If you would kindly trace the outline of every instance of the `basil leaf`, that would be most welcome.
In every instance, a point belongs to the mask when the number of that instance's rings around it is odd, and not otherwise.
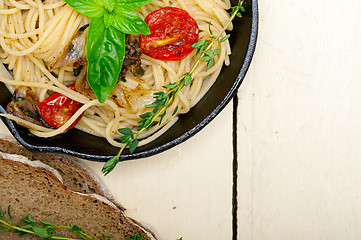
[[[115,16],[114,21],[112,26],[121,31],[127,34],[141,34],[146,35],[150,34],[150,32],[149,28],[145,22],[141,19],[137,13],[126,7],[121,8],[117,5],[114,10]]]
[[[90,23],[89,28],[86,47],[88,64],[87,76],[88,82],[95,94],[98,100],[102,103],[107,99],[116,83],[121,69],[125,53],[125,34],[117,30],[113,27],[105,28],[104,23],[104,17],[100,18],[93,18]]]
[[[86,16],[91,17],[100,17],[104,15],[105,9],[99,3],[97,0],[65,0],[66,3],[80,13]]]
[[[118,8],[122,8],[126,7],[131,10],[135,10],[141,8],[143,6],[152,2],[152,0],[117,0],[116,5]]]
[[[104,8],[109,11],[112,12],[115,6],[116,2],[116,0],[103,0],[104,2]]]
[[[106,11],[104,15],[104,23],[106,28],[108,28],[113,24],[114,20],[114,14],[111,12]]]

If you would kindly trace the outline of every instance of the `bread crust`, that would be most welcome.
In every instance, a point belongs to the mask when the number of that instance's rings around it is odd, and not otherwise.
[[[19,223],[19,220],[30,213],[34,219],[47,221],[51,222],[55,225],[67,225],[70,223],[76,224],[88,234],[92,236],[111,236],[113,240],[124,240],[132,236],[146,233],[145,240],[155,239],[154,236],[143,227],[126,217],[121,209],[118,208],[100,196],[92,196],[84,194],[80,194],[69,189],[60,180],[52,170],[38,162],[33,162],[21,156],[16,155],[0,154],[0,205],[4,208],[11,204],[12,213],[15,223]],[[0,233],[2,240],[13,239],[39,239],[30,235],[20,237],[13,230]],[[74,233],[70,233],[66,230],[61,230],[56,233],[75,238]]]
[[[68,188],[76,192],[87,194],[91,194],[94,193],[106,197],[121,209],[125,210],[114,198],[104,185],[100,179],[93,173],[83,165],[75,158],[67,156],[61,154],[43,153],[34,153],[26,149],[13,139],[6,136],[0,134],[0,152],[12,154],[16,154],[24,156],[31,160],[36,160],[40,161],[53,168],[61,175],[64,184],[68,186]]]

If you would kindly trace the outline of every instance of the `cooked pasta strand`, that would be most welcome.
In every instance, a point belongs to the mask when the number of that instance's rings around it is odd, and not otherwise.
[[[85,66],[77,77],[73,74],[73,66],[64,66],[59,69],[49,70],[54,62],[64,50],[80,27],[89,22],[88,18],[80,14],[67,5],[63,0],[5,0],[0,0],[0,81],[6,84],[12,93],[17,86],[26,86],[32,88],[41,101],[54,92],[58,92],[84,104],[71,118],[68,122],[58,129],[50,129],[30,123],[8,114],[2,115],[21,124],[30,128],[33,134],[43,137],[51,137],[66,131],[78,117],[84,114],[76,128],[94,135],[104,137],[114,146],[120,147],[123,145],[115,140],[120,134],[116,131],[120,128],[128,127],[137,133],[138,127],[139,115],[150,110],[144,107],[135,110],[131,106],[129,98],[126,103],[120,104],[115,97],[111,97],[102,104],[86,95],[71,90],[65,86],[85,78],[86,68]],[[147,131],[141,133],[139,137],[145,139],[140,142],[141,146],[157,138],[174,124],[179,119],[171,114],[177,107],[177,113],[185,113],[201,99],[215,81],[224,63],[229,64],[230,47],[227,40],[221,44],[216,44],[215,48],[220,48],[220,52],[215,59],[215,64],[205,73],[206,62],[201,62],[193,74],[193,83],[180,91],[170,105],[161,125],[156,124]],[[122,90],[131,95],[133,91],[142,90],[151,92],[164,90],[162,86],[175,82],[191,69],[197,58],[195,51],[181,61],[162,61],[151,58],[145,55],[141,55],[142,67],[145,71],[144,76],[138,77],[128,74],[127,81],[118,83]],[[197,21],[200,31],[200,39],[206,39],[210,37],[209,28],[209,22],[212,22],[212,32],[216,35],[221,32],[229,17],[226,9],[230,8],[230,0],[155,0],[151,3],[137,10],[143,20],[150,12],[168,6],[184,8]],[[138,41],[138,36],[131,36],[131,41]],[[8,70],[12,71],[11,75]]]

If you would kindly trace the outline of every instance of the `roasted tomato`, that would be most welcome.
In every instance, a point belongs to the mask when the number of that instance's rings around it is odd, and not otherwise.
[[[148,15],[145,20],[150,29],[151,33],[150,35],[140,35],[140,46],[143,53],[153,58],[161,60],[174,61],[182,60],[191,53],[193,49],[191,45],[198,41],[199,31],[196,21],[184,10],[173,7],[167,7],[160,9],[153,12]]]
[[[54,127],[58,128],[65,124],[83,104],[73,100],[59,93],[56,93],[51,95],[45,99],[41,102],[37,104],[37,108],[41,116],[45,122]],[[81,117],[80,117],[67,129],[73,128],[77,124]],[[71,89],[75,91],[75,83],[67,86]]]

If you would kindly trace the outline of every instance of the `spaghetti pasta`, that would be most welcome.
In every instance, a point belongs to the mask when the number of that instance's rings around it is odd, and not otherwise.
[[[78,30],[84,25],[89,23],[89,19],[65,4],[64,0],[0,0],[0,73],[0,81],[6,84],[12,93],[17,86],[28,86],[35,92],[41,101],[54,92],[58,92],[74,100],[84,104],[68,122],[58,129],[49,129],[31,124],[14,116],[3,115],[31,129],[32,134],[43,137],[51,137],[63,132],[80,116],[84,113],[83,117],[75,127],[90,134],[106,138],[113,145],[119,147],[123,145],[113,139],[120,137],[116,129],[127,127],[137,131],[139,116],[149,110],[145,106],[152,98],[152,93],[165,90],[161,87],[175,82],[191,69],[198,57],[194,51],[184,59],[180,61],[165,61],[157,60],[145,55],[141,55],[141,65],[144,70],[144,75],[136,77],[131,74],[126,74],[127,82],[119,81],[116,87],[121,88],[131,105],[125,106],[113,96],[109,97],[104,103],[100,103],[89,96],[69,89],[66,85],[71,84],[84,77],[86,71],[83,69],[79,76],[74,76],[73,66],[63,66],[58,69],[51,70],[51,66],[62,53]],[[215,64],[206,72],[206,62],[201,62],[193,72],[193,83],[185,87],[177,94],[161,124],[154,125],[147,131],[141,133],[139,137],[143,139],[139,145],[143,145],[153,140],[167,130],[178,118],[172,114],[176,108],[178,114],[185,113],[199,101],[213,84],[219,74],[224,63],[229,64],[228,56],[230,52],[228,40],[214,45],[213,49],[219,48],[220,52],[214,59]],[[151,4],[147,4],[137,11],[143,20],[147,15],[155,10],[168,6],[176,7],[186,10],[197,22],[199,29],[199,39],[211,38],[209,28],[216,34],[220,33],[230,18],[226,10],[230,8],[230,0],[154,0]],[[130,42],[138,42],[138,36],[131,34]],[[141,102],[132,105],[132,100]],[[230,24],[229,30],[233,29]]]

